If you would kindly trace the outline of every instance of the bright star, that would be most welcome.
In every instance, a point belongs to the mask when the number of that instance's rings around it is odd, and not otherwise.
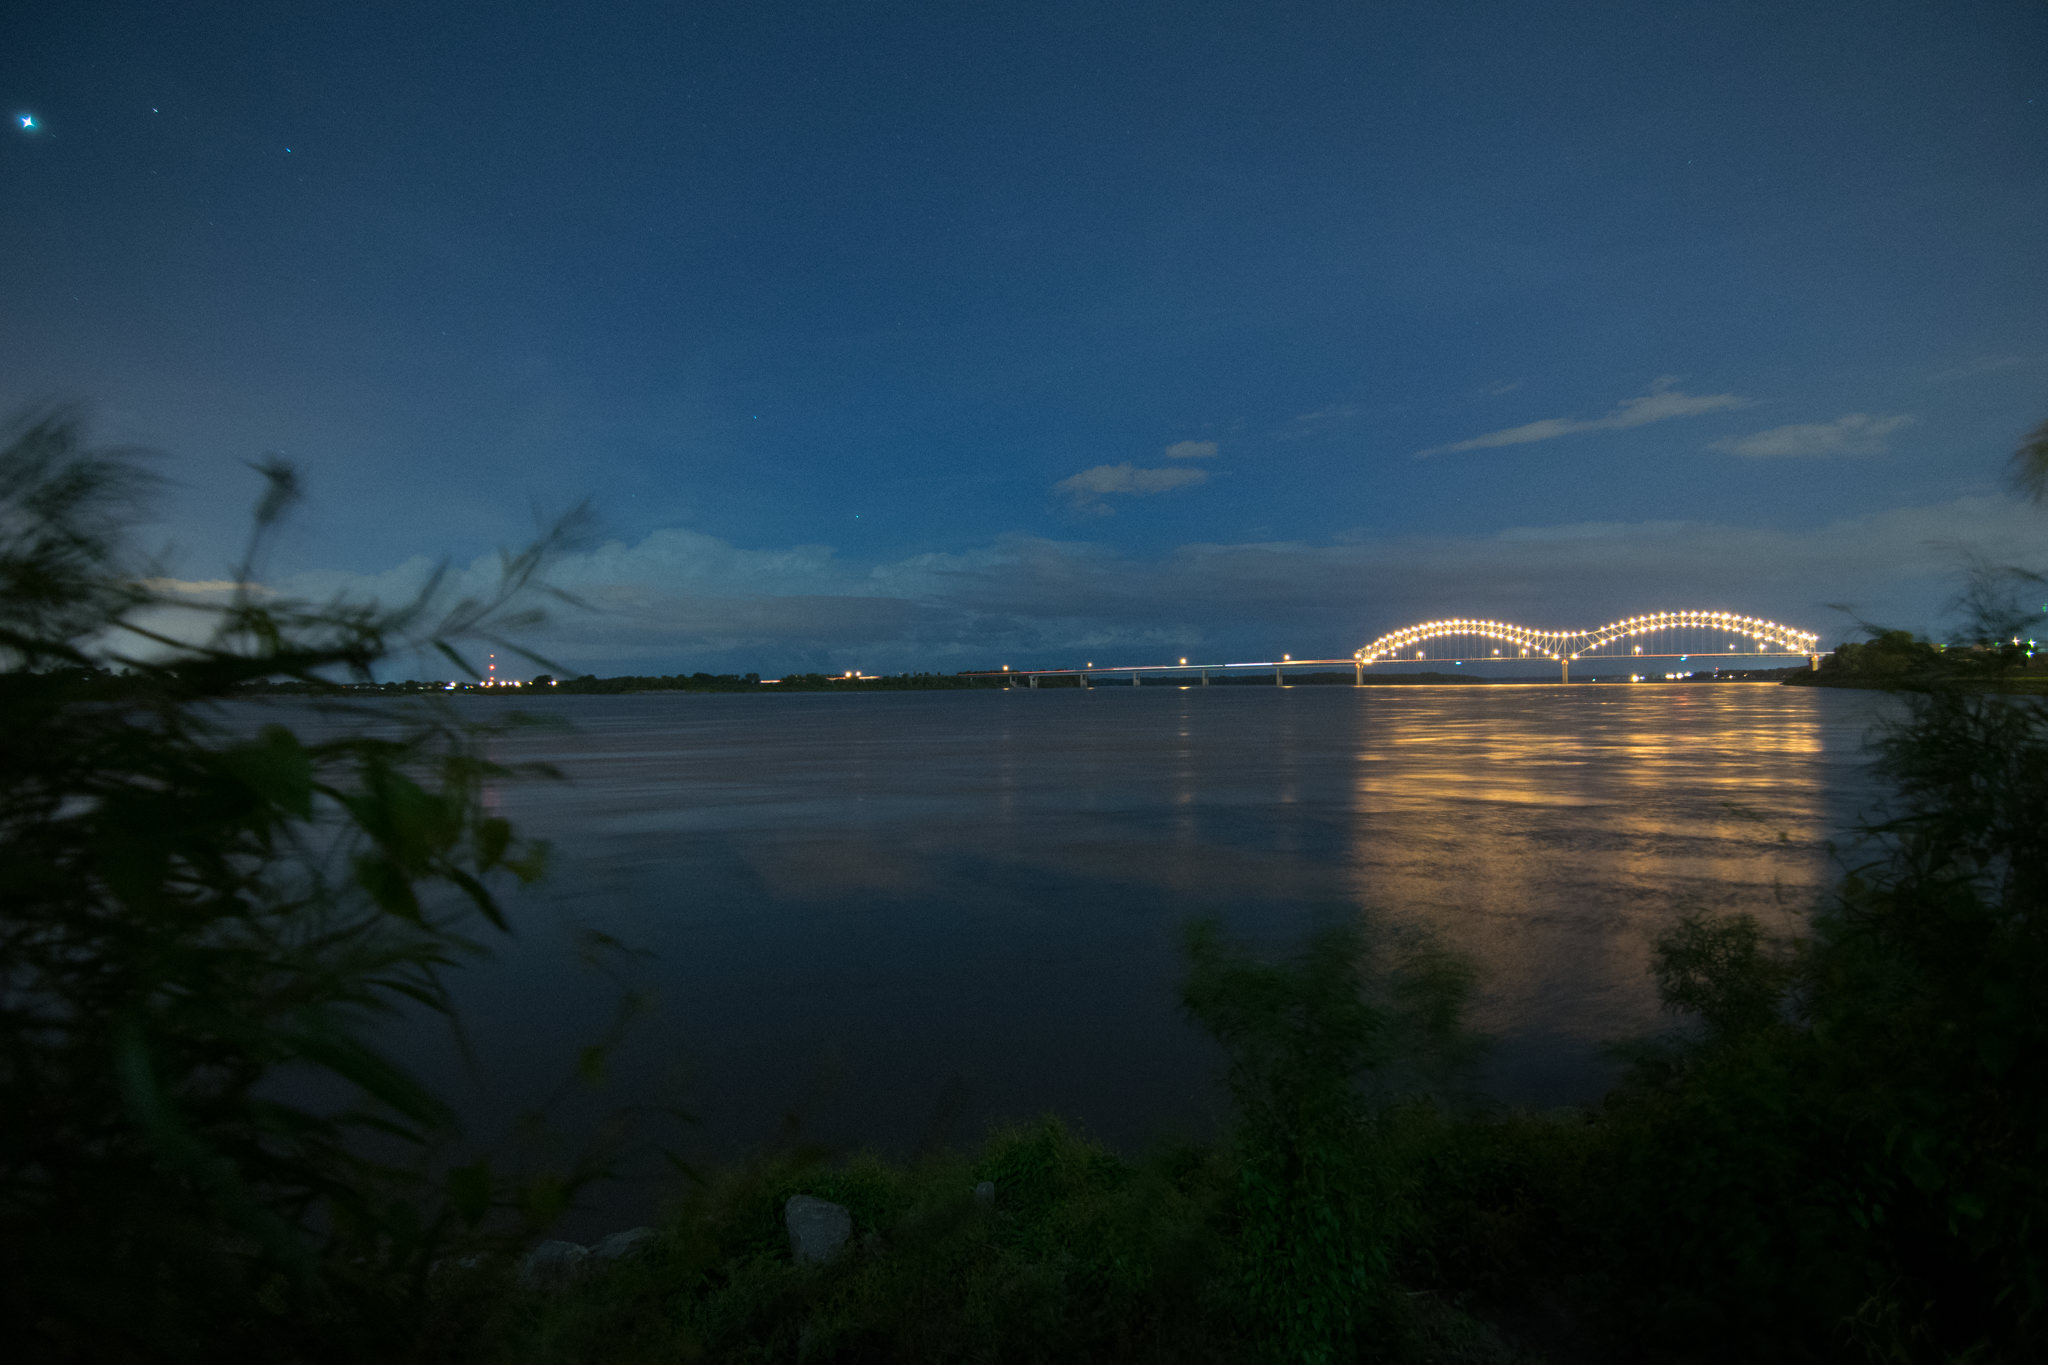
[[[24,113],[17,116],[19,124],[23,131],[35,131],[39,126],[33,115]]]

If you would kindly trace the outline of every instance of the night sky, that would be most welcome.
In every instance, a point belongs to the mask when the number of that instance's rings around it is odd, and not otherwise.
[[[1385,630],[1441,612],[1571,628],[1658,608],[1721,607],[1846,636],[1849,613],[1931,627],[1962,550],[2040,561],[2048,520],[2003,493],[2004,460],[2048,408],[2048,4],[1968,3],[885,4],[9,5],[0,31],[0,407],[87,399],[101,437],[156,446],[176,486],[152,535],[191,581],[228,572],[257,489],[245,461],[279,451],[306,473],[311,499],[265,570],[277,587],[395,595],[436,559],[481,573],[544,512],[592,498],[603,530],[558,576],[598,607],[535,638],[574,672],[921,669],[1342,655]]]

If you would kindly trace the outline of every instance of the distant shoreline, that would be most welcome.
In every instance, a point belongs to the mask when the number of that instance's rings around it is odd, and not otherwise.
[[[332,695],[478,695],[515,699],[557,696],[822,692],[1076,690],[1082,685],[1076,676],[1042,677],[1038,689],[1026,689],[1022,681],[984,675],[908,674],[877,676],[801,674],[768,680],[754,675],[633,675],[605,678],[588,675],[571,679],[540,678],[517,683],[477,684],[411,680],[402,682],[317,684],[298,680],[253,682],[237,690],[249,696]],[[1492,677],[1431,671],[1408,673],[1368,673],[1361,683],[1350,670],[1290,675],[1283,686],[1353,687],[1474,686],[1558,686],[1558,679],[1548,676]],[[1726,670],[1716,674],[1633,682],[1625,676],[1576,678],[1570,685],[1672,686],[1709,684],[1802,682],[1805,668]],[[1211,677],[1208,687],[1271,688],[1276,684],[1262,675]],[[1146,678],[1138,686],[1183,688],[1204,686],[1197,678]],[[1132,687],[1127,679],[1098,674],[1089,683],[1090,690]]]

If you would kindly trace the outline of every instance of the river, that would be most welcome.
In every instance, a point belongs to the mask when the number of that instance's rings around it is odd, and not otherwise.
[[[548,882],[512,898],[519,935],[461,985],[475,1061],[459,1068],[432,1042],[415,1056],[487,1132],[536,1100],[603,1028],[619,988],[575,953],[583,929],[603,930],[634,950],[611,966],[653,999],[616,1051],[602,1092],[572,1095],[557,1117],[574,1131],[607,1106],[678,1105],[697,1115],[680,1144],[702,1156],[728,1156],[792,1133],[833,1148],[969,1141],[989,1119],[1058,1112],[1125,1149],[1168,1132],[1211,1132],[1219,1112],[1214,1049],[1180,1014],[1181,927],[1200,915],[1276,952],[1328,917],[1370,914],[1431,934],[1474,961],[1481,981],[1472,1022],[1497,1040],[1477,1082],[1498,1101],[1544,1107],[1590,1100],[1614,1077],[1607,1042],[1664,1026],[1647,970],[1653,938],[1687,910],[1749,910],[1790,929],[1839,871],[1835,842],[1874,801],[1863,743],[1882,702],[1870,694],[1749,684],[1202,688],[538,698],[534,710],[567,723],[498,740],[498,757],[554,762],[567,781],[502,786],[493,801],[557,852]]]

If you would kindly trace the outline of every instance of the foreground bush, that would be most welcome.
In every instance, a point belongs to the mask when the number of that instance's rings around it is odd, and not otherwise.
[[[478,1272],[481,1301],[450,1292],[450,1313],[481,1313],[484,1360],[1132,1361],[1513,1360],[1493,1336],[1431,1292],[1405,1290],[1395,1277],[1428,1221],[1417,1203],[1418,1157],[1450,1119],[1422,1097],[1458,1074],[1474,1048],[1458,1024],[1470,977],[1459,964],[1419,946],[1377,941],[1355,922],[1322,930],[1286,961],[1263,962],[1224,942],[1211,924],[1191,930],[1187,1009],[1223,1046],[1236,1117],[1224,1144],[1172,1146],[1139,1163],[1123,1160],[1050,1120],[993,1134],[976,1153],[896,1166],[865,1156],[831,1168],[782,1158],[723,1173],[694,1191],[671,1220],[654,1255],[595,1276],[559,1297],[510,1290],[502,1267]],[[822,1268],[795,1263],[782,1217],[791,1194],[828,1198],[851,1210],[854,1236],[842,1261]],[[972,1197],[983,1180],[996,1191],[988,1206]]]
[[[1772,947],[1749,922],[1693,923],[1664,942],[1660,962],[1667,998],[1690,1008],[1706,1025],[1698,1039],[1650,1051],[1610,1102],[1601,1126],[1607,1174],[1583,1208],[1605,1315],[1622,1337],[1685,1359],[1832,1358],[1842,1352],[1883,1360],[2029,1360],[2048,1354],[2048,1006],[2048,710],[2030,701],[1935,689],[1885,739],[1880,767],[1896,793],[1893,816],[1875,832],[1875,858],[1848,876],[1803,941]]]
[[[445,973],[479,950],[476,932],[505,926],[491,886],[539,875],[542,853],[485,810],[482,784],[511,774],[484,761],[475,734],[435,713],[384,714],[374,738],[360,719],[315,742],[280,724],[235,724],[212,705],[251,678],[361,676],[390,651],[493,628],[540,564],[540,551],[509,561],[503,593],[427,618],[428,597],[396,612],[347,602],[319,607],[261,595],[251,586],[260,536],[236,576],[245,586],[223,605],[201,608],[157,587],[127,538],[151,487],[137,455],[91,448],[75,415],[57,412],[23,422],[0,452],[0,973],[0,1307],[10,1351],[52,1360],[346,1359],[403,1349],[418,1330],[429,1264],[456,1234],[511,1204],[541,1222],[560,1208],[563,1181],[511,1185],[480,1163],[431,1179],[427,1158],[454,1134],[450,1112],[372,1040],[375,1020],[401,1007],[446,1011]],[[289,469],[269,466],[258,532],[272,528],[296,491]]]
[[[1286,1356],[1246,1297],[1231,1235],[1236,1174],[1218,1153],[1193,1146],[1169,1147],[1140,1162],[1125,1161],[1051,1120],[994,1133],[977,1151],[905,1166],[862,1157],[829,1168],[783,1158],[726,1172],[699,1189],[669,1218],[654,1252],[551,1294],[505,1292],[503,1278],[448,1292],[451,1311],[477,1314],[471,1359],[537,1365],[583,1361],[1055,1362],[1246,1361]],[[1398,1312],[1381,1320],[1370,1358],[1500,1363],[1516,1360],[1489,1333],[1434,1298],[1403,1296]],[[794,1264],[783,1222],[783,1202],[796,1192],[832,1199],[853,1211],[853,1238],[843,1258],[827,1267]],[[993,1181],[996,1200],[985,1208],[972,1195],[980,1180]]]

